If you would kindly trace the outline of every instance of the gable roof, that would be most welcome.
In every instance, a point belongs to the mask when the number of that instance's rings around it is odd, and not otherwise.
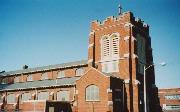
[[[0,84],[0,91],[9,90],[18,90],[27,89],[42,88],[54,87],[59,86],[70,86],[75,85],[76,80],[80,77],[66,77],[64,78],[52,80],[45,80],[39,81],[25,82],[21,83],[7,84]]]
[[[25,73],[30,73],[34,72],[43,71],[55,69],[66,68],[71,67],[75,67],[80,66],[87,65],[87,60],[80,60],[82,61],[77,61],[65,63],[52,65],[45,66],[32,68],[25,69],[12,71],[6,72],[4,72],[0,73],[0,76],[7,76],[20,74]]]
[[[85,72],[87,73],[85,73],[78,79],[76,80],[79,80],[87,74],[90,70],[94,70],[100,74],[105,77],[111,77],[120,78],[115,76],[111,73],[106,73],[102,72],[95,68],[90,66],[88,70]]]

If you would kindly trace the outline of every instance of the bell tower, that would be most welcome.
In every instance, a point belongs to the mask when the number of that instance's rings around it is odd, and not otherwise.
[[[132,12],[126,12],[122,13],[122,9],[119,5],[119,11],[117,17],[112,16],[108,17],[102,22],[97,21],[92,21],[89,35],[88,56],[88,65],[93,67],[97,69],[107,75],[109,74],[124,80],[124,84],[126,89],[127,97],[127,107],[129,111],[134,112],[139,112],[144,111],[143,86],[144,81],[143,80],[143,69],[144,65],[149,65],[153,63],[153,58],[152,54],[151,41],[149,34],[149,26],[139,19],[135,19]],[[149,75],[146,78],[147,85],[147,93],[152,93],[147,95],[148,105],[149,111],[154,111],[157,104],[157,95],[156,97],[157,88],[155,85],[155,78],[154,69],[153,67],[145,74]]]

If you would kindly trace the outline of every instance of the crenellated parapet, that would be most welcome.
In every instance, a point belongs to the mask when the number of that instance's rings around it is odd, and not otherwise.
[[[101,22],[97,20],[91,22],[91,31],[99,30],[100,29],[105,28],[112,27],[116,25],[121,25],[119,24],[123,25],[130,22],[133,18],[134,20],[134,17],[132,13],[133,12],[127,11],[129,12],[125,12],[120,15],[116,16],[118,17],[112,16],[108,17],[103,21]]]
[[[140,28],[142,32],[143,31],[145,33],[147,34],[145,35],[149,35],[149,25],[143,21],[139,18],[135,18],[133,22],[133,23],[139,30]]]
[[[117,26],[123,25],[127,26],[127,24],[136,27],[137,29],[141,29],[141,31],[146,32],[144,33],[149,34],[149,25],[145,23],[145,22],[138,18],[136,18],[134,17],[132,12],[128,11],[129,12],[125,12],[120,15],[116,16],[118,17],[112,16],[108,17],[103,21],[101,21],[95,20],[91,22],[91,31],[94,31],[92,32],[104,29],[111,28]]]

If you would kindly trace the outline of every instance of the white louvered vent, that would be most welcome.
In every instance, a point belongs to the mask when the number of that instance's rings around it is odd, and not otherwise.
[[[103,39],[103,56],[105,57],[110,56],[110,39],[107,37]]]
[[[112,54],[115,55],[119,55],[119,38],[117,36],[113,36],[115,37],[112,37]]]

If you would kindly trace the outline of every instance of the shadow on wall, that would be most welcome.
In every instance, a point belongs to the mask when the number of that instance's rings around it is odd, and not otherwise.
[[[110,82],[111,83],[110,87],[112,91],[113,108],[113,112],[128,112],[127,105],[127,95],[126,90],[124,85],[123,80],[122,80],[118,78],[111,77]]]

